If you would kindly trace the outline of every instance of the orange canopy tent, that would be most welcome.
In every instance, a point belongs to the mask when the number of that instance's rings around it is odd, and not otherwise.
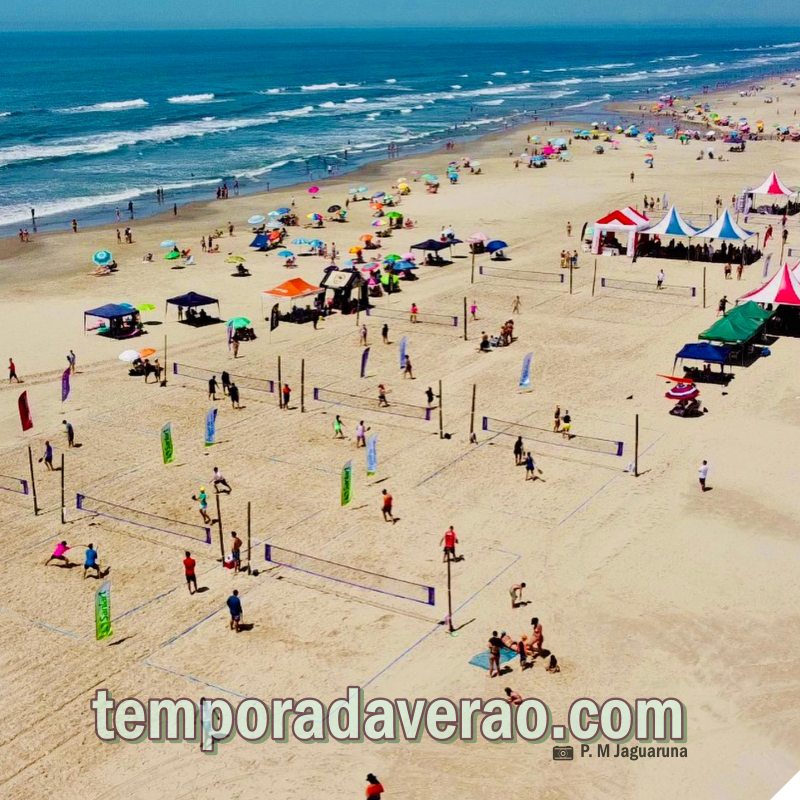
[[[265,291],[262,293],[284,299],[295,299],[316,294],[322,290],[320,286],[315,286],[310,284],[302,278],[292,278],[271,289]]]

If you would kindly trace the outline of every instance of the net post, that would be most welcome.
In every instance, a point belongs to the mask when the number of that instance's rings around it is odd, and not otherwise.
[[[570,257],[569,276],[569,294],[572,295],[573,293],[573,262]]]
[[[438,407],[439,437],[440,439],[444,439],[443,424],[443,405],[442,386],[442,382],[440,379],[438,382],[439,397],[438,395],[439,402]]]
[[[695,286],[691,287],[691,297],[694,298],[695,298],[697,293],[696,288]]]
[[[39,509],[36,488],[35,477],[33,463],[32,450],[30,446],[28,446],[28,454],[31,483],[34,511],[35,516],[39,515]]]
[[[28,495],[29,493],[29,486],[28,481],[24,479],[20,479],[20,482],[22,486],[22,494],[24,495]]]
[[[471,274],[470,283],[474,285],[475,269],[475,256],[474,245],[473,247],[471,259]]]
[[[282,391],[282,385],[281,361],[281,357],[282,356],[278,355],[277,360],[278,384],[278,396],[279,408],[283,408]]]
[[[634,477],[639,477],[639,468],[638,464],[639,456],[639,415],[638,412],[635,416],[635,442],[634,465]]]
[[[165,333],[164,340],[164,361],[163,378],[160,383],[160,387],[167,387],[167,375],[168,371],[167,364],[168,366],[167,353],[167,336]]]
[[[452,599],[451,576],[451,557],[449,551],[446,555],[447,573],[448,612],[447,618],[448,624],[448,632],[453,634],[454,630],[452,616]]]
[[[301,413],[305,413],[305,361],[304,357],[301,361],[301,381],[300,404],[300,409]],[[249,510],[249,503],[248,508]]]
[[[463,331],[463,335],[464,341],[468,341],[468,330],[467,307],[467,298],[465,295],[463,302],[463,312],[464,316]]]
[[[247,533],[247,550],[248,572],[249,573],[251,569],[251,502],[248,500],[247,507],[246,527]]]
[[[61,525],[66,524],[65,488],[65,458],[64,453],[61,453],[60,473],[61,471],[60,479],[61,501]]]
[[[470,416],[470,442],[473,439],[475,430],[475,418],[476,396],[476,384],[473,384],[472,389],[471,413]]]
[[[224,565],[225,556],[223,536],[223,529],[219,493],[216,493],[216,503],[219,543],[221,554],[221,560]]]
[[[705,310],[706,306],[706,275],[707,269],[705,265],[703,268],[703,282],[702,287],[703,307]]]
[[[596,284],[597,272],[597,260],[595,257],[594,261],[594,265],[592,285],[592,297],[596,296],[595,295]]]
[[[484,416],[482,418],[482,429],[483,431],[487,431],[489,430],[488,417]]]

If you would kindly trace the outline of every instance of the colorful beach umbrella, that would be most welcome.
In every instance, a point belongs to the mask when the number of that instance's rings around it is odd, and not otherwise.
[[[291,241],[292,244],[300,246],[309,244],[310,240],[304,237],[297,237]]]
[[[384,225],[385,225],[386,221],[384,218],[380,218],[375,220],[371,223],[372,227],[380,227]]]
[[[486,250],[490,253],[492,253],[508,248],[508,244],[501,240],[492,240],[486,244]]]
[[[313,212],[306,215],[307,218],[314,221],[319,221],[323,219],[321,215],[319,213]]]
[[[247,219],[247,223],[251,225],[260,225],[266,221],[266,217],[262,215],[254,215]]]
[[[672,387],[665,393],[665,397],[669,399],[692,399],[698,396],[700,393],[697,387],[692,384],[682,384],[680,383],[673,387]]]
[[[334,213],[341,210],[341,206],[339,205],[333,205],[327,208],[328,213]]]
[[[246,263],[246,258],[242,256],[230,254],[226,257],[225,261],[226,263],[237,264]]]
[[[390,211],[385,214],[386,217],[390,219],[395,219],[400,218],[403,216],[400,212],[394,211]]]
[[[173,250],[167,253],[166,253],[164,258],[167,260],[174,260],[180,258],[180,253],[176,251]]]
[[[148,358],[156,353],[156,349],[152,348],[144,348],[138,351],[138,355],[142,358]]]
[[[278,256],[284,258],[289,258],[294,256],[293,252],[289,250],[282,250],[278,252]]]
[[[278,216],[283,215],[291,213],[291,209],[287,207],[281,207],[277,209],[276,208],[275,212]]]
[[[156,305],[149,303],[143,303],[135,306],[135,309],[140,312],[150,312],[156,310]]]
[[[313,195],[317,194],[320,190],[318,186],[315,185],[308,188],[308,193]]]
[[[245,317],[235,317],[227,321],[226,325],[236,330],[237,329],[248,327],[251,325],[251,320]]]
[[[117,358],[122,361],[127,363],[131,363],[139,359],[140,355],[138,351],[134,350],[124,350]]]
[[[92,257],[92,261],[99,266],[105,266],[113,260],[113,256],[111,252],[107,250],[97,250]]]
[[[388,262],[401,261],[402,257],[398,254],[394,253],[390,253],[383,258],[384,262]]]
[[[165,248],[171,248],[176,246],[176,242],[173,240],[165,240],[160,243],[160,247]]]

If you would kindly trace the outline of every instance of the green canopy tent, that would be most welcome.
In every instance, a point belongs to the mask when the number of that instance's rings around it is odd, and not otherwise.
[[[718,320],[709,328],[698,335],[699,339],[731,345],[739,345],[741,349],[740,355],[742,364],[744,364],[746,346],[759,336],[765,324],[774,312],[766,310],[754,303],[750,302],[732,308],[725,316]]]

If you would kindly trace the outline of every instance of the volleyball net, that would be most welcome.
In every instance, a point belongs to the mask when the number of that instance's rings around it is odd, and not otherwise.
[[[423,312],[417,312],[414,320],[418,323],[423,323],[443,325],[451,327],[458,327],[459,317],[456,315],[448,315]],[[412,323],[411,316],[411,312],[379,306],[367,308],[366,315],[384,318],[402,320]]]
[[[261,378],[228,372],[232,380],[238,388],[267,393],[276,393],[276,381],[266,378]],[[187,378],[202,381],[206,384],[212,377],[216,376],[221,389],[221,382],[219,378],[222,370],[213,370],[181,363],[173,362],[173,374]]]
[[[497,277],[506,279],[565,284],[566,277],[563,272],[546,272],[526,270],[522,270],[491,266],[479,266],[479,274],[488,277]]]
[[[435,605],[435,591],[434,587],[342,564],[269,544],[265,544],[265,560],[275,565],[285,567],[309,575],[343,584],[360,589],[432,606]]]
[[[0,474],[0,490],[25,495],[29,495],[29,484],[27,480],[15,477]]]
[[[76,508],[90,514],[107,518],[124,524],[169,534],[191,540],[200,543],[211,544],[211,527],[183,522],[174,519],[92,497],[78,492],[76,496]]]
[[[388,406],[380,405],[377,396],[369,397],[341,392],[325,388],[313,387],[313,397],[315,401],[336,405],[361,409],[367,411],[374,411],[430,421],[432,409],[428,407],[398,402],[387,399]]]
[[[695,298],[697,294],[697,287],[668,284],[662,284],[660,289],[656,282],[648,282],[624,280],[604,277],[601,277],[601,288],[635,292],[644,292],[689,298]]]
[[[483,416],[482,421],[482,430],[499,434],[514,436],[521,436],[528,440],[550,445],[582,450],[610,456],[622,456],[624,448],[624,442],[616,440],[607,439],[561,432],[524,424],[511,422]]]

